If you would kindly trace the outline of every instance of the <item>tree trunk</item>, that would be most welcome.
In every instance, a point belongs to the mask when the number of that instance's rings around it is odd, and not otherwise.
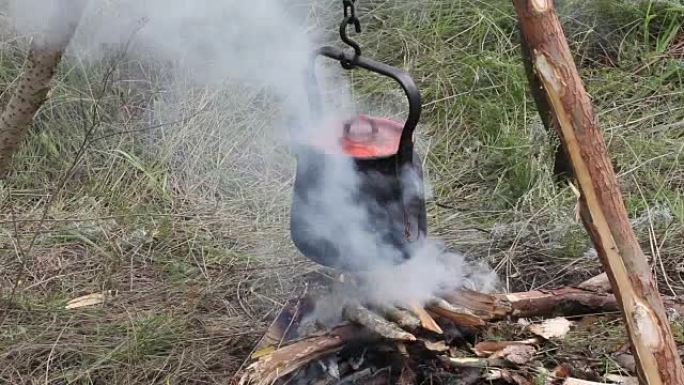
[[[33,118],[46,99],[50,89],[50,85],[65,50],[72,38],[88,0],[60,0],[55,3],[45,6],[52,6],[54,11],[43,30],[32,40],[25,67],[17,82],[14,92],[0,118],[0,179],[8,172],[12,157],[19,147],[31,126]]]
[[[601,133],[594,115],[591,103],[576,68],[551,0],[513,0],[523,36],[532,55],[532,61],[543,86],[547,101],[555,118],[559,124],[559,133],[579,185],[582,220],[590,235],[606,271],[623,314],[642,383],[651,385],[660,384],[675,385],[684,383],[684,372],[655,282],[646,259],[631,227],[617,180]]]

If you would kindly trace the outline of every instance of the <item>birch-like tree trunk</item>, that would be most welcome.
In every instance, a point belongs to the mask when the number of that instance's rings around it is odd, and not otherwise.
[[[87,4],[89,0],[56,0],[45,4],[51,8],[51,14],[46,24],[32,39],[27,59],[22,73],[16,83],[15,88],[9,102],[0,116],[0,178],[4,177],[9,170],[11,159],[23,141],[32,124],[34,117],[47,98],[51,82],[56,72],[65,50],[72,38]],[[45,9],[37,9],[36,13],[42,13]]]

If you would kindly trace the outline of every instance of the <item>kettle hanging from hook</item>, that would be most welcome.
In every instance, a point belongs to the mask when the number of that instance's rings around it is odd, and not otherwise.
[[[350,54],[335,47],[324,46],[315,51],[312,59],[309,98],[314,113],[321,113],[321,96],[316,79],[313,61],[320,56],[336,60],[347,70],[359,68],[394,79],[405,93],[408,103],[408,116],[403,123],[386,118],[358,115],[336,123],[334,129],[338,138],[339,149],[338,153],[315,143],[302,146],[297,153],[297,164],[291,213],[291,237],[295,245],[305,256],[323,265],[350,270],[365,269],[377,262],[377,258],[390,258],[395,264],[408,259],[414,246],[427,235],[427,225],[421,162],[414,150],[414,131],[419,121],[421,112],[421,95],[411,76],[402,70],[362,56],[360,45],[347,36],[347,27],[353,25],[358,33],[362,29],[355,13],[353,0],[343,0],[345,16],[340,26],[340,38],[354,50]],[[352,161],[357,181],[351,198],[364,213],[366,220],[362,224],[346,222],[344,215],[337,215],[341,202],[336,202],[321,192],[330,177],[327,173],[331,164],[340,156]],[[374,247],[358,246],[354,235],[360,232],[367,238],[374,238]]]

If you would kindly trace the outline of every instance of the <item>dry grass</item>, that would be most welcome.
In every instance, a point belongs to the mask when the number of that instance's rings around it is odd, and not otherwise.
[[[201,88],[187,88],[173,100],[161,95],[159,75],[144,60],[115,55],[96,66],[71,62],[65,65],[52,98],[39,114],[32,137],[16,160],[14,174],[0,189],[0,280],[2,287],[0,350],[0,383],[223,383],[239,366],[273,314],[298,285],[297,275],[307,273],[307,262],[296,258],[286,228],[292,160],[269,132],[272,104],[258,93],[245,91],[237,97],[232,86],[221,93]],[[102,305],[72,310],[63,309],[68,300],[82,295],[110,291],[116,293]],[[17,66],[20,62],[8,60],[5,65]],[[4,52],[19,49],[6,45]]]
[[[64,65],[51,99],[40,112],[29,141],[15,160],[13,175],[0,185],[0,384],[223,384],[245,357],[285,298],[292,297],[313,265],[297,255],[288,238],[288,212],[293,160],[270,132],[274,104],[264,94],[227,85],[221,92],[180,84],[178,98],[169,98],[168,74],[146,59],[117,54],[96,65],[72,61]],[[409,68],[419,82],[426,102],[420,140],[433,197],[429,203],[431,232],[457,250],[495,265],[507,289],[525,290],[577,282],[600,271],[600,265],[581,226],[574,219],[575,196],[565,183],[555,183],[552,173],[554,137],[543,130],[526,89],[511,6],[506,2],[436,0],[424,2],[361,2],[365,30],[361,37],[367,54]],[[655,257],[653,265],[665,294],[684,290],[684,202],[683,129],[684,111],[683,34],[668,39],[672,27],[681,27],[682,12],[640,7],[629,1],[598,1],[580,15],[571,1],[564,2],[563,20],[607,137],[634,224],[646,250]],[[393,85],[362,74],[353,75],[358,95],[385,110],[398,100]],[[7,39],[0,47],[0,86],[6,90],[18,73],[24,46]],[[65,302],[80,295],[115,290],[104,305],[65,311]],[[325,12],[317,12],[321,25],[334,25]]]

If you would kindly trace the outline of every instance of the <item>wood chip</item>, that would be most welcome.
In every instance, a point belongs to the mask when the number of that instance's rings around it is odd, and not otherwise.
[[[609,374],[605,376],[606,381],[607,380],[613,383],[624,385],[639,385],[639,381],[637,377],[626,376],[622,376],[613,374]]]
[[[456,368],[495,368],[512,367],[511,363],[503,359],[487,358],[461,357],[439,356],[440,360],[446,364]]]
[[[423,340],[424,343],[426,348],[431,351],[438,352],[445,352],[449,350],[449,346],[443,341],[438,341],[432,342],[434,341]]]
[[[563,383],[563,385],[606,385],[608,384],[596,382],[578,379],[577,378],[567,377]]]
[[[103,293],[96,293],[83,296],[70,300],[65,307],[67,309],[75,309],[89,306],[93,306],[102,303],[113,293],[108,291]]]
[[[514,345],[534,345],[539,343],[539,339],[531,339],[520,341],[483,341],[475,345],[472,349],[475,354],[479,357],[486,357],[491,355],[509,346]]]
[[[529,331],[548,340],[553,339],[563,339],[570,329],[573,323],[564,317],[558,317],[556,318],[548,319],[539,324],[533,324],[528,327]]]
[[[513,372],[508,372],[508,377],[507,381],[518,385],[532,385],[533,383],[521,374]]]
[[[614,358],[618,365],[624,369],[632,373],[636,373],[636,362],[634,356],[630,354],[619,354],[614,357]]]
[[[503,379],[503,375],[502,370],[498,369],[494,369],[496,370],[491,370],[486,373],[483,378],[487,381],[494,381],[501,380]]]
[[[501,358],[512,363],[520,366],[526,364],[531,361],[534,357],[536,353],[536,348],[532,346],[526,345],[509,345],[503,349],[493,354],[490,358]]]
[[[349,305],[344,308],[343,315],[349,320],[357,323],[378,334],[383,337],[393,340],[411,341],[415,341],[416,337],[412,334],[403,330],[394,324],[388,321],[372,311],[360,305]]]
[[[610,282],[606,273],[605,272],[580,283],[577,287],[581,289],[601,293],[607,293],[611,292],[612,288]]]
[[[421,305],[417,304],[412,304],[409,309],[420,319],[422,327],[430,331],[434,332],[438,334],[443,334],[443,331],[433,318],[430,315]]]
[[[546,380],[545,384],[549,385],[554,384],[560,384],[566,378],[570,376],[571,372],[571,367],[567,364],[562,364],[555,367],[549,374]]]
[[[491,371],[485,375],[484,379],[488,381],[494,381],[501,380],[505,381],[510,384],[521,385],[532,385],[532,382],[523,376],[519,374],[506,369],[499,369]]]

